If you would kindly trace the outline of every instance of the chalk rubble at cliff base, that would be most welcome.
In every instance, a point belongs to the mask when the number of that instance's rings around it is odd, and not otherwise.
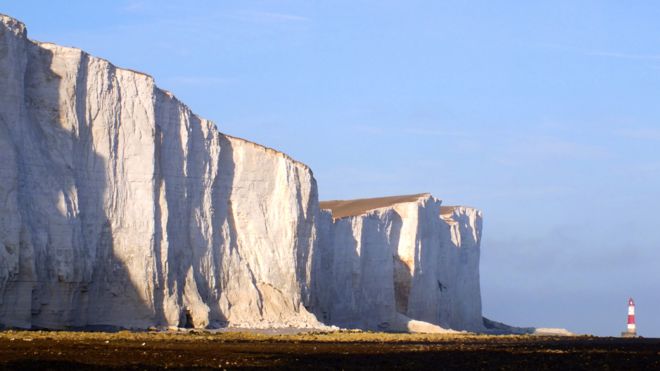
[[[374,330],[428,332],[484,330],[479,283],[479,249],[481,234],[481,212],[469,207],[441,207],[441,201],[427,194],[387,198],[319,203],[316,183],[311,170],[283,153],[218,131],[214,123],[199,117],[167,91],[158,88],[150,75],[120,68],[75,48],[29,40],[23,23],[0,14],[0,242],[0,326],[27,328],[146,328],[150,327],[333,328],[325,325]]]

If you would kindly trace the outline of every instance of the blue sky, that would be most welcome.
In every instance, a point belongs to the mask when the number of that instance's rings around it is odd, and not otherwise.
[[[31,38],[79,47],[121,66],[147,72],[199,114],[216,122],[220,130],[282,150],[313,167],[322,199],[351,198],[429,192],[451,204],[467,204],[485,211],[481,272],[484,313],[490,318],[516,325],[565,327],[573,331],[614,336],[625,328],[627,296],[632,295],[638,303],[638,329],[643,336],[660,336],[660,231],[660,3],[653,1],[230,1],[0,1],[0,11],[26,22]]]

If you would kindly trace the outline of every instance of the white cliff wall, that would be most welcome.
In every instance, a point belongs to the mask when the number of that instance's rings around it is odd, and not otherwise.
[[[190,320],[195,327],[224,325],[249,326],[314,325],[318,322],[301,305],[309,293],[311,248],[315,239],[315,217],[318,212],[316,185],[309,168],[274,150],[219,133],[212,123],[198,117],[170,94],[157,88],[150,76],[116,67],[77,49],[29,41],[23,24],[0,14],[0,240],[0,326],[55,328],[93,326],[145,327],[154,325],[179,326]]]
[[[429,195],[425,195],[412,202],[404,202],[366,212],[360,215],[333,219],[329,211],[322,210],[318,222],[319,241],[315,251],[312,307],[319,320],[340,326],[376,330],[405,330],[404,321],[416,320],[435,324],[448,329],[478,331],[483,330],[479,281],[479,248],[481,229],[481,213],[477,210],[465,207],[441,208],[441,202]]]
[[[460,206],[442,207],[441,218],[449,233],[445,233],[443,244],[449,247],[449,254],[447,274],[454,277],[454,286],[447,288],[451,293],[443,316],[448,319],[448,323],[452,324],[458,328],[475,331],[483,330],[482,310],[480,288],[479,264],[480,258],[480,245],[482,229],[482,212],[476,209]]]
[[[430,322],[447,328],[477,330],[482,326],[478,268],[481,214],[470,208],[441,208],[440,201],[427,195],[412,202],[402,202],[360,215],[333,220],[331,213],[319,209],[315,180],[309,168],[274,150],[219,133],[211,122],[198,117],[169,93],[158,89],[150,76],[120,68],[76,49],[28,40],[24,25],[0,14],[0,280],[0,326],[57,328],[95,326],[139,327],[192,325],[198,327],[229,325],[251,327],[320,325],[305,305],[327,323],[356,328],[399,330],[402,319]]]
[[[314,252],[312,303],[313,310],[321,322],[348,328],[355,328],[387,330],[390,324],[395,321],[395,310],[392,253],[391,246],[393,242],[384,230],[399,222],[388,217],[394,214],[384,215],[375,214],[361,217],[347,217],[333,221],[329,212],[322,210],[318,222],[318,230],[319,238],[317,247]]]

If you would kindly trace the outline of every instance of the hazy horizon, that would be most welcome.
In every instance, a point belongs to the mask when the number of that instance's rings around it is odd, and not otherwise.
[[[484,211],[481,269],[481,283],[484,317],[516,326],[563,327],[575,332],[617,336],[625,329],[628,297],[636,299],[638,334],[649,337],[660,336],[660,321],[653,316],[660,308],[659,259],[660,231],[656,217],[660,204],[660,46],[654,39],[659,30],[660,4],[649,1],[627,4],[611,1],[503,2],[367,1],[235,1],[161,2],[150,0],[47,3],[28,0],[17,2],[0,0],[0,12],[24,21],[31,39],[78,47],[117,65],[151,74],[159,86],[174,93],[196,113],[215,122],[220,130],[282,151],[313,168],[321,199],[349,199],[429,192],[447,203],[474,206]]]

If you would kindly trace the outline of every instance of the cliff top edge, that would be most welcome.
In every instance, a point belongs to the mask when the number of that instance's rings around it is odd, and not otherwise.
[[[348,200],[337,200],[321,201],[319,204],[321,209],[331,210],[333,218],[337,219],[352,216],[356,216],[364,214],[369,211],[381,208],[388,207],[398,204],[412,202],[416,202],[421,199],[425,198],[432,197],[430,193],[422,193],[416,194],[371,198]]]
[[[11,16],[7,15],[3,13],[0,13],[0,23],[5,25],[8,28],[14,32],[16,32],[26,36],[27,32],[26,33],[27,29],[24,23],[17,19]]]

